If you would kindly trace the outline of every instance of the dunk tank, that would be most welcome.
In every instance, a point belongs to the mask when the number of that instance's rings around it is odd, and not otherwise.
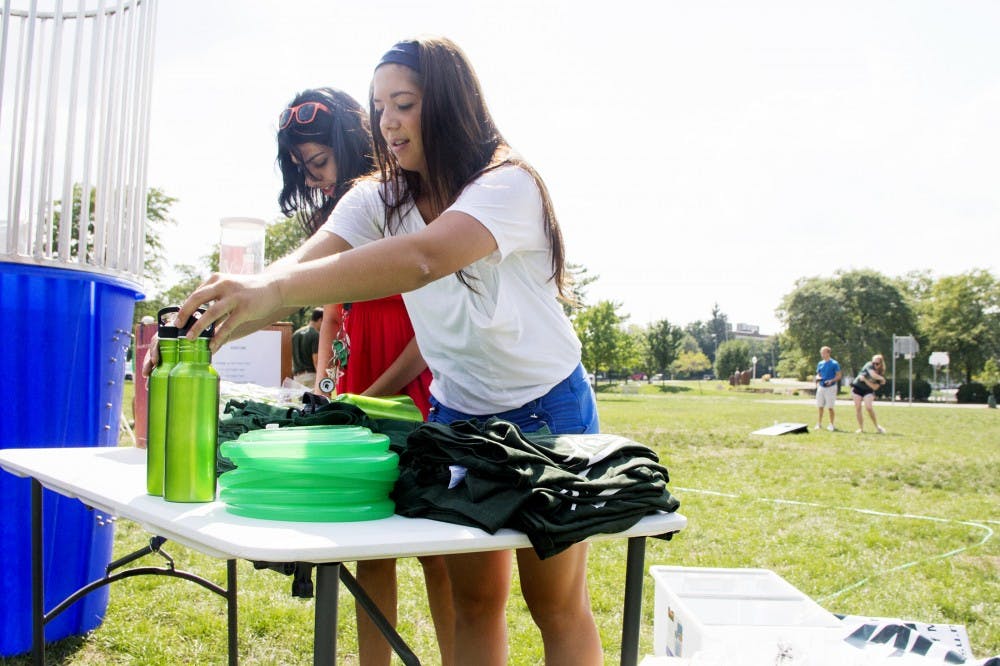
[[[0,311],[4,332],[0,358],[0,448],[57,448],[117,445],[134,304],[141,296],[146,213],[146,157],[155,0],[9,0],[0,6]],[[102,576],[111,556],[114,521],[74,500],[43,492],[45,611],[85,584]],[[30,481],[0,472],[0,657],[18,655],[31,649],[31,596]],[[45,625],[46,642],[88,632],[101,624],[108,602],[107,586],[71,605]]]

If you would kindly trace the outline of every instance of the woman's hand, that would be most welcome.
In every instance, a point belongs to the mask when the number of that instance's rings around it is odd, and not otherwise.
[[[278,274],[232,275],[215,273],[211,276],[186,299],[177,315],[177,321],[186,322],[200,306],[205,305],[207,310],[190,328],[186,337],[192,340],[211,324],[215,323],[215,331],[210,346],[213,353],[231,339],[236,339],[261,328],[273,321],[282,311],[282,298]]]
[[[141,375],[148,379],[153,370],[159,364],[158,345],[158,334],[154,334],[150,341],[148,349],[141,366]]]

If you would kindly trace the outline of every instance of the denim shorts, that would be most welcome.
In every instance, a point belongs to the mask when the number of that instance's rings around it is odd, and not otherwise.
[[[581,364],[564,380],[552,388],[547,394],[520,407],[495,414],[475,415],[458,411],[443,405],[432,395],[430,399],[431,406],[427,422],[447,423],[474,418],[483,421],[493,416],[518,425],[524,433],[534,432],[546,426],[552,434],[595,434],[599,432],[599,422],[595,398],[584,369]]]

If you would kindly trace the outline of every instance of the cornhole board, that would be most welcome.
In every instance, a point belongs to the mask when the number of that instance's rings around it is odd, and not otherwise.
[[[754,435],[775,436],[789,434],[808,434],[808,425],[804,423],[778,423],[768,427],[754,431],[750,434]]]

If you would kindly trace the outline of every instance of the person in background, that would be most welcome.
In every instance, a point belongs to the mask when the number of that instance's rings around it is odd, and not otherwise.
[[[814,428],[819,430],[822,426],[824,407],[829,413],[829,424],[827,429],[831,432],[835,431],[835,404],[842,375],[839,363],[831,357],[831,349],[827,345],[820,348],[821,360],[817,365],[815,380],[817,384],[816,401],[818,409],[818,420]]]
[[[319,332],[323,316],[323,308],[313,308],[309,323],[295,331],[292,336],[293,378],[296,382],[310,387],[315,383],[316,377],[317,359],[319,347]]]
[[[862,433],[864,425],[862,406],[863,404],[868,414],[878,433],[886,433],[885,428],[878,424],[877,418],[873,407],[875,392],[887,382],[884,376],[884,357],[880,354],[875,354],[869,362],[865,364],[852,384],[852,396],[855,407],[858,426],[856,433]]]
[[[300,92],[279,116],[277,163],[284,179],[278,203],[286,216],[296,215],[310,237],[322,227],[341,198],[357,179],[373,172],[374,166],[368,118],[362,106],[344,93],[327,87]],[[322,325],[317,325],[316,392],[329,362],[332,339],[343,323],[352,345],[346,371],[338,383],[338,391],[374,396],[408,394],[426,418],[431,377],[417,347],[402,298],[396,295],[354,304],[344,322],[341,305],[328,305],[320,310]],[[419,557],[424,572],[430,607],[444,666],[450,666],[454,618],[451,602],[451,593],[443,557]],[[396,559],[360,561],[357,566],[358,581],[394,627],[397,619]],[[362,666],[389,665],[391,657],[390,646],[362,608],[357,608],[359,661]]]
[[[193,292],[181,307],[181,317],[203,304],[210,305],[188,334],[194,337],[211,322],[217,325],[213,348],[258,329],[301,304],[313,302],[356,302],[402,293],[413,324],[418,346],[433,374],[430,421],[448,423],[461,419],[499,417],[530,433],[546,428],[555,434],[598,433],[597,404],[580,361],[580,344],[558,298],[569,293],[562,236],[548,192],[537,172],[510,149],[488,111],[478,80],[462,49],[444,37],[401,41],[384,54],[374,73],[369,104],[379,176],[360,182],[345,195],[320,233],[308,240],[280,270],[254,275],[213,275]],[[542,561],[531,548],[517,551],[521,591],[542,637],[546,664],[602,664],[603,650],[591,609],[586,581],[587,543],[580,543]],[[508,655],[505,609],[512,579],[512,553],[501,551],[446,556],[455,607],[455,662],[459,664],[506,664]]]

